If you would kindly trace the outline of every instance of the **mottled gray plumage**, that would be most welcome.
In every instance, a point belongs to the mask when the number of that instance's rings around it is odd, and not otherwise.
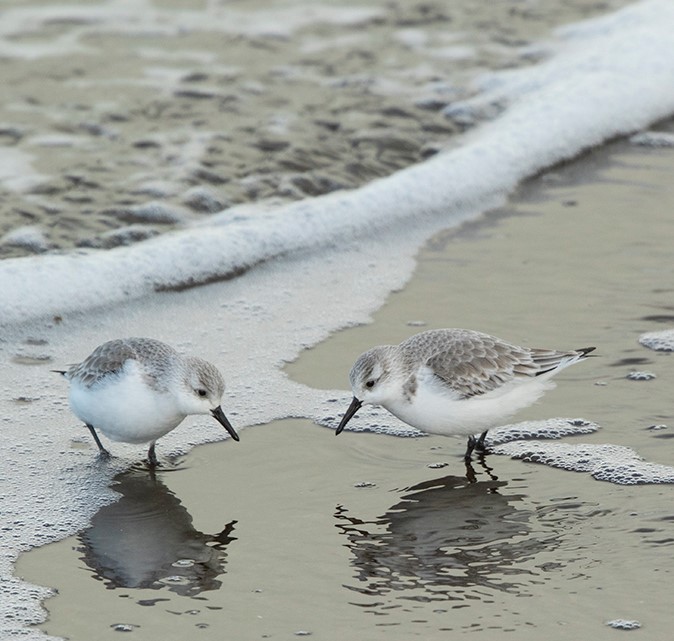
[[[508,343],[496,337],[472,330],[458,329],[428,330],[411,337],[397,346],[403,362],[412,375],[422,363],[428,366],[438,378],[462,398],[467,398],[489,392],[518,377],[533,377],[555,369],[566,359],[578,356],[578,351],[561,351],[522,347]]]
[[[426,432],[445,435],[462,434],[470,435],[466,458],[474,448],[483,446],[487,430],[495,424],[534,402],[547,390],[555,385],[549,379],[566,367],[585,358],[593,347],[567,351],[521,347],[477,331],[462,329],[441,329],[427,331],[413,336],[396,346],[384,345],[370,349],[358,358],[349,375],[354,397],[337,430],[337,435],[364,403],[381,405],[402,420]],[[471,435],[481,432],[479,440]]]
[[[142,365],[147,385],[154,390],[161,392],[167,391],[170,382],[177,377],[183,376],[188,383],[187,376],[196,376],[196,381],[206,389],[212,390],[221,398],[225,388],[224,380],[217,368],[207,361],[196,357],[183,357],[170,345],[154,339],[133,337],[112,340],[99,346],[82,362],[71,366],[64,374],[68,380],[78,379],[86,388],[98,384],[108,377],[120,374],[126,362],[130,359],[136,360]]]
[[[127,360],[132,359],[137,360],[149,374],[147,382],[150,387],[162,391],[166,389],[167,383],[163,373],[170,371],[180,356],[174,348],[158,340],[146,338],[127,338],[111,340],[100,345],[86,358],[80,363],[71,366],[64,375],[70,380],[77,379],[85,386],[90,387],[102,381],[109,376],[119,374]]]
[[[174,348],[158,340],[146,338],[114,339],[97,347],[87,358],[62,373],[70,382],[70,403],[74,412],[87,425],[103,456],[110,456],[95,432],[96,427],[111,439],[131,443],[151,442],[147,457],[152,465],[156,465],[155,440],[178,425],[187,416],[193,414],[211,414],[230,434],[235,440],[240,440],[220,407],[225,387],[223,377],[215,366],[201,358],[181,356]]]

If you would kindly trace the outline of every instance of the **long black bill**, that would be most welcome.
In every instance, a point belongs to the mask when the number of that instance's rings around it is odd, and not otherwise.
[[[235,441],[239,441],[240,439],[239,435],[237,434],[222,410],[221,406],[216,407],[218,408],[213,409],[211,413],[216,420],[224,427]]]
[[[335,434],[338,435],[342,432],[344,428],[349,421],[356,413],[362,406],[362,402],[354,396],[351,403],[343,417],[337,429]]]

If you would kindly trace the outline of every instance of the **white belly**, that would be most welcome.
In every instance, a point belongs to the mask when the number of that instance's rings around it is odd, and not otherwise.
[[[69,400],[72,410],[81,420],[99,430],[112,440],[133,443],[144,443],[153,441],[175,428],[186,416],[178,410],[171,394],[161,394],[147,387],[136,368],[132,367],[125,370],[125,375],[116,379],[110,378],[103,383],[89,388],[83,386],[76,381],[71,381]]]
[[[439,386],[420,384],[410,402],[404,399],[396,399],[384,405],[390,412],[405,422],[427,433],[443,435],[470,435],[495,427],[511,418],[514,414],[535,402],[547,390],[555,386],[554,382],[535,379],[527,379],[511,383],[485,394],[464,399],[454,398]]]

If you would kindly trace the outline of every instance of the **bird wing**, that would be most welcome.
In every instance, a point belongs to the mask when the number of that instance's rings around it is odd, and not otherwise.
[[[518,376],[527,376],[532,369],[531,358],[526,352],[520,354],[516,352],[500,351],[496,349],[482,349],[463,352],[462,356],[453,351],[447,351],[436,354],[428,359],[427,364],[433,371],[436,377],[450,387],[463,398],[484,394],[500,387]]]
[[[66,379],[77,379],[86,386],[90,387],[108,376],[119,373],[127,360],[136,358],[136,353],[132,345],[122,339],[118,339],[101,344],[81,363],[71,366],[66,373]]]
[[[423,361],[441,383],[447,387],[450,392],[463,398],[481,395],[498,388],[517,377],[535,376],[539,368],[532,354],[532,350],[512,345],[492,336],[469,330],[443,330],[417,335],[414,345],[408,345],[418,356],[421,351]],[[405,348],[405,342],[400,347]]]

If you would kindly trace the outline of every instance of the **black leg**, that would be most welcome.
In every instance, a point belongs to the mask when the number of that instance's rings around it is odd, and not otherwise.
[[[467,443],[467,447],[466,452],[464,456],[464,461],[470,461],[473,451],[476,450],[482,454],[488,453],[484,442],[487,435],[487,429],[476,439],[473,435],[469,436]]]
[[[487,430],[485,430],[480,436],[477,440],[475,444],[475,450],[476,448],[479,452],[486,453],[487,453],[487,449],[484,443],[485,439],[487,435]]]
[[[463,459],[467,462],[471,461],[471,457],[472,453],[476,446],[477,442],[474,436],[470,435],[468,439],[467,444],[467,448]]]
[[[148,463],[150,467],[154,467],[158,466],[158,461],[156,457],[155,450],[155,442],[153,441],[150,446],[148,450]]]
[[[109,452],[102,444],[93,426],[89,424],[85,424],[90,431],[99,449],[99,455],[102,460],[106,460],[112,457]]]

